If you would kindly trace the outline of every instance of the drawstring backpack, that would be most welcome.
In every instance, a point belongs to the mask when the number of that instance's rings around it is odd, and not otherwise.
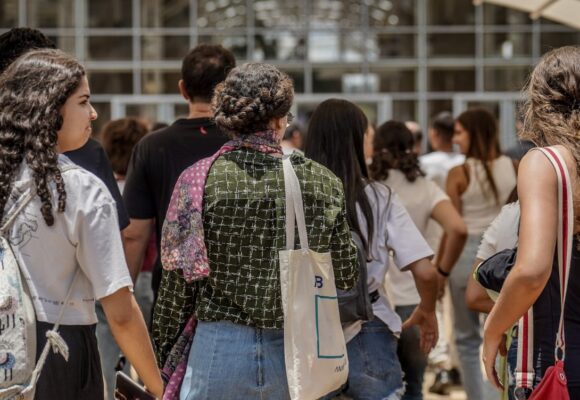
[[[25,280],[22,274],[19,263],[9,239],[9,230],[16,218],[20,214],[33,198],[35,193],[32,189],[29,194],[4,217],[5,222],[0,227],[0,400],[33,400],[35,392],[35,387],[51,347],[55,353],[59,353],[68,361],[68,346],[59,334],[58,329],[78,275],[79,269],[77,269],[53,329],[46,333],[47,341],[37,362],[36,363],[36,318],[34,306]]]

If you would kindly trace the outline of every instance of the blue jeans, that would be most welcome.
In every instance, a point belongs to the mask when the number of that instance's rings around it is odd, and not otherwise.
[[[398,346],[397,353],[404,375],[403,379],[405,383],[405,393],[402,400],[423,400],[423,380],[427,362],[427,357],[420,348],[420,334],[418,326],[414,326],[402,332],[398,342]],[[398,306],[394,309],[403,321],[409,318],[416,307],[414,304],[409,306]]]
[[[374,320],[363,324],[362,329],[347,345],[349,361],[349,374],[348,381],[344,389],[340,392],[353,399],[360,400],[376,400],[381,399],[396,400],[400,399],[404,390],[401,367],[397,355],[397,340],[388,327],[376,317]],[[324,398],[329,400],[340,393],[335,393]]]
[[[187,368],[180,394],[180,399],[192,400],[263,399],[290,400],[286,375],[284,353],[284,335],[282,330],[255,328],[226,321],[212,322],[199,321],[189,356]]]

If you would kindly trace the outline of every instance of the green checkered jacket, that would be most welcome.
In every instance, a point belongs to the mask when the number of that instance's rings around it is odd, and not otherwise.
[[[225,154],[217,159],[210,170],[205,187],[203,221],[210,268],[209,278],[188,285],[179,271],[164,271],[153,316],[153,337],[159,362],[161,366],[181,330],[194,310],[199,321],[226,321],[263,328],[282,329],[283,323],[278,254],[286,245],[284,180],[281,159],[251,149],[240,149]],[[333,173],[319,164],[297,153],[293,153],[291,160],[301,185],[310,249],[319,252],[331,252],[336,285],[339,289],[349,289],[354,285],[358,273],[356,248],[352,242],[347,220],[342,183]]]

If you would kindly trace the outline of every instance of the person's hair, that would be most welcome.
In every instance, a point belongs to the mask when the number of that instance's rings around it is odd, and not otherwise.
[[[519,138],[532,141],[536,146],[542,147],[556,145],[563,145],[572,153],[575,159],[578,171],[580,174],[580,46],[565,46],[546,53],[540,60],[531,74],[525,89],[527,99],[524,106],[524,125]]]
[[[451,113],[447,111],[438,113],[432,120],[431,123],[431,128],[446,142],[451,143],[454,133],[454,123],[455,121]]]
[[[128,117],[108,122],[104,127],[99,135],[104,149],[111,163],[112,168],[114,172],[122,176],[126,175],[131,155],[133,148],[149,131],[147,124],[138,118]]]
[[[14,28],[0,35],[0,74],[13,62],[24,53],[33,49],[41,49],[48,48],[52,49],[56,48],[55,44],[42,33],[38,30],[29,28]]]
[[[371,205],[364,188],[370,181],[364,157],[364,137],[369,125],[367,117],[359,107],[348,101],[340,99],[328,99],[317,106],[311,117],[305,141],[304,151],[306,156],[330,169],[343,183],[345,194],[347,217],[350,228],[363,238],[357,216],[357,203],[365,217],[368,235],[364,245],[368,255],[369,254],[374,230],[373,217]]]
[[[288,75],[282,72],[272,65],[261,63],[247,63],[233,69],[228,75],[224,81],[216,86],[212,104],[216,124],[223,131],[233,136],[245,135],[268,129],[268,125],[272,119],[284,117],[290,110],[294,97],[293,84]]]
[[[232,52],[220,45],[206,44],[199,44],[188,53],[183,59],[181,73],[186,92],[191,102],[199,101],[209,103],[212,98],[215,86],[224,80],[232,68],[236,66],[235,58]]]
[[[371,165],[369,169],[372,178],[378,180],[386,180],[389,175],[389,169],[396,169],[401,171],[409,182],[413,182],[420,176],[426,176],[420,168],[417,154],[412,150],[415,143],[412,132],[408,128],[403,122],[391,120],[386,122],[376,129],[373,146],[374,152]]]
[[[54,182],[58,195],[58,211],[63,212],[65,208],[66,196],[64,181],[58,167],[57,140],[57,132],[62,128],[63,120],[60,111],[65,102],[79,86],[85,74],[84,68],[72,57],[58,50],[46,49],[30,51],[12,63],[0,77],[0,216],[2,216],[10,193],[12,180],[14,175],[24,160],[32,171],[37,193],[41,200],[41,214],[49,227],[54,223],[51,194],[49,187],[50,181]]]
[[[286,129],[283,138],[283,140],[290,140],[292,139],[295,132],[298,132],[300,136],[304,136],[302,127],[297,123],[291,123]]]
[[[463,112],[459,116],[456,120],[469,134],[469,147],[466,156],[468,158],[474,158],[481,161],[486,175],[486,178],[490,186],[495,199],[499,204],[499,195],[496,183],[489,167],[488,162],[499,156],[501,152],[497,122],[494,116],[487,109],[476,107]]]

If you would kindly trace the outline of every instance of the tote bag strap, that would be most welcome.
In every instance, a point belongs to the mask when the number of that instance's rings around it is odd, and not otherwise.
[[[304,210],[300,185],[297,177],[289,157],[282,160],[285,186],[286,210],[286,250],[293,250],[295,242],[295,222],[297,222],[301,249],[305,250],[309,249],[305,220]]]
[[[574,218],[573,211],[573,200],[569,172],[564,159],[555,147],[536,148],[542,152],[553,165],[558,179],[558,229],[557,244],[561,309],[555,346],[555,360],[565,360],[565,343],[564,320],[565,301],[567,293],[570,270]],[[533,341],[534,337],[533,318],[533,306],[519,321],[517,362],[516,375],[516,388],[522,388],[531,389],[533,385],[534,374],[533,369]]]

